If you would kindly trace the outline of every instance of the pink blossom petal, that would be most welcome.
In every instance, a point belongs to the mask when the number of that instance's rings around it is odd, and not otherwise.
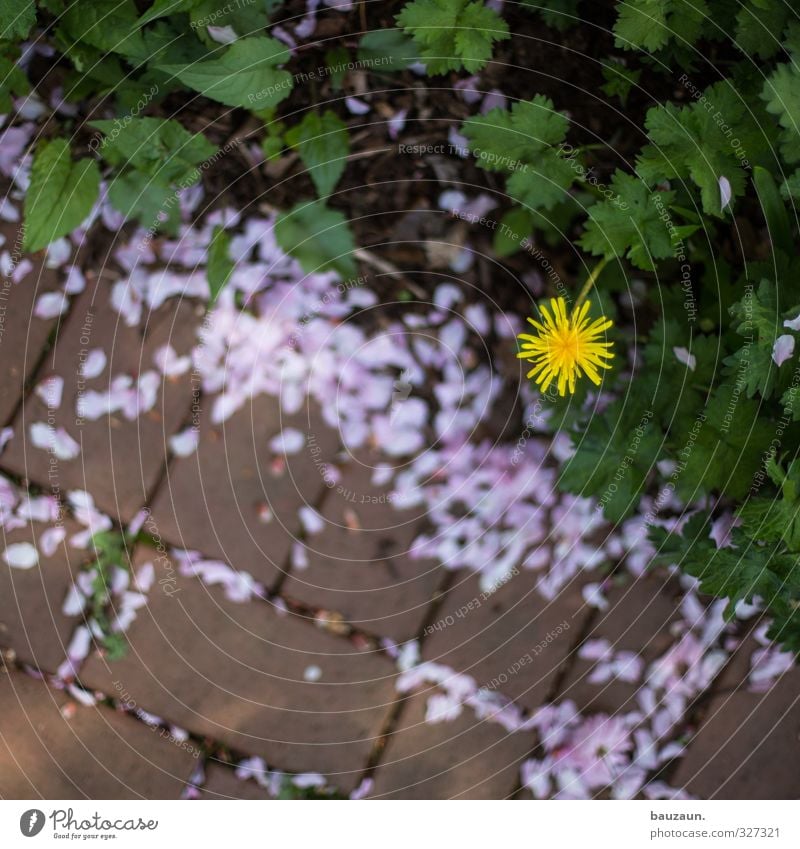
[[[677,347],[673,347],[673,352],[679,362],[687,366],[690,371],[694,371],[696,368],[696,357],[692,354],[684,347]]]
[[[721,211],[724,211],[730,204],[732,197],[732,187],[727,177],[721,176],[718,181],[720,193],[720,197]]]
[[[54,555],[66,537],[67,533],[66,529],[62,526],[55,526],[43,531],[39,537],[39,547],[42,553],[46,557],[50,557]]]
[[[93,379],[99,376],[105,369],[107,362],[107,358],[105,353],[101,348],[96,348],[89,351],[86,356],[81,365],[81,375],[86,379]]]
[[[38,318],[47,320],[55,318],[63,314],[67,310],[69,303],[68,296],[62,292],[47,292],[38,297],[34,310],[34,315]]]
[[[349,96],[345,98],[345,104],[349,112],[354,115],[363,115],[369,112],[371,108],[367,103],[353,96]]]
[[[59,408],[61,404],[63,391],[64,381],[60,376],[53,375],[47,378],[37,385],[35,392],[44,402],[50,410],[55,410]]]
[[[793,355],[795,344],[795,338],[791,335],[785,334],[778,337],[774,344],[772,354],[772,358],[776,365],[780,366]]]
[[[302,449],[306,441],[304,434],[300,431],[294,428],[286,428],[269,442],[272,453],[296,454]]]
[[[199,432],[197,428],[191,427],[183,431],[170,437],[169,442],[170,449],[176,456],[183,457],[189,456],[195,452],[199,442]]]

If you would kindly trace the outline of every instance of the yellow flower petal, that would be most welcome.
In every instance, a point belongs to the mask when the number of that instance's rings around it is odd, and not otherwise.
[[[615,355],[610,351],[612,343],[599,340],[614,323],[604,316],[591,320],[588,315],[591,304],[585,302],[570,315],[564,297],[550,298],[549,307],[541,304],[539,308],[541,322],[531,318],[526,319],[539,335],[519,334],[519,339],[523,340],[517,357],[528,360],[533,366],[526,376],[533,379],[544,393],[555,380],[557,390],[562,397],[568,391],[574,394],[577,378],[586,375],[592,383],[599,385],[601,381],[601,369],[610,369],[608,361]]]

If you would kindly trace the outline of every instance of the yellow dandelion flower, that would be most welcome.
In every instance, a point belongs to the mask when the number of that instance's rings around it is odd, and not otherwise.
[[[599,369],[610,369],[608,361],[614,356],[610,351],[612,343],[597,340],[614,323],[603,316],[593,321],[588,317],[590,303],[586,301],[568,316],[565,299],[560,297],[549,300],[552,313],[543,304],[540,308],[541,322],[527,318],[539,335],[519,334],[522,350],[516,355],[533,363],[533,367],[527,374],[528,379],[533,377],[544,393],[555,379],[559,395],[564,396],[567,389],[574,394],[576,379],[586,374],[594,384],[599,385],[601,381]]]

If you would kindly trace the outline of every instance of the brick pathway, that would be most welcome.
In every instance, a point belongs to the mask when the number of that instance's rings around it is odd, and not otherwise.
[[[193,389],[191,372],[160,380],[153,409],[133,420],[119,413],[77,423],[72,412],[79,393],[102,388],[118,373],[140,375],[166,340],[181,354],[187,353],[203,311],[195,301],[170,300],[152,315],[144,332],[126,327],[109,307],[109,287],[89,285],[60,320],[29,319],[35,296],[27,285],[12,287],[2,347],[4,376],[0,390],[0,421],[18,434],[0,456],[0,470],[37,492],[87,490],[114,522],[124,526],[145,506],[151,511],[146,527],[156,548],[141,542],[132,554],[136,570],[153,563],[153,580],[126,633],[129,650],[120,660],[94,648],[71,686],[55,677],[82,616],[62,613],[62,602],[87,557],[63,542],[30,570],[0,568],[0,642],[6,661],[0,677],[0,797],[134,797],[273,798],[284,773],[298,775],[296,789],[323,784],[341,793],[401,798],[531,798],[520,768],[550,746],[539,725],[524,722],[545,705],[570,702],[582,713],[614,716],[637,709],[638,685],[619,676],[600,682],[586,647],[608,643],[651,664],[679,638],[679,582],[659,574],[611,587],[606,612],[587,605],[582,592],[590,577],[580,575],[550,601],[536,591],[536,572],[522,569],[492,593],[472,573],[444,570],[435,560],[410,558],[409,547],[428,522],[420,508],[396,510],[371,472],[384,458],[370,449],[349,457],[316,410],[288,418],[264,394],[219,425]],[[701,797],[796,797],[800,792],[796,761],[799,748],[798,672],[789,672],[764,694],[751,693],[747,685],[753,643],[744,643],[702,692],[687,695],[686,717],[696,732],[684,756],[657,767],[664,779]],[[428,669],[448,669],[450,687],[471,679],[482,694],[462,709],[444,700],[439,683],[398,686],[414,639]],[[55,478],[48,453],[31,446],[26,429],[49,415],[81,445],[80,457],[58,463]],[[269,442],[289,427],[314,436],[315,450],[277,455]],[[182,458],[169,454],[169,439],[192,423],[199,427],[198,451]],[[33,388],[52,375],[64,379],[64,403],[52,412]],[[106,352],[104,373],[85,381],[79,373],[87,348]],[[44,526],[34,519],[4,535],[4,547],[37,539]],[[506,698],[522,725],[480,705],[493,694]],[[53,287],[52,273],[39,262],[37,292]],[[68,515],[63,522],[67,539],[83,527]],[[327,486],[323,464],[337,468],[336,486]],[[173,548],[198,552],[193,558],[171,552]]]

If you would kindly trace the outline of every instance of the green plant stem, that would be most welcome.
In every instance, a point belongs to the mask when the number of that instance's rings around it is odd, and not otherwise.
[[[594,268],[591,272],[579,294],[576,300],[574,309],[577,310],[582,304],[595,284],[600,275],[609,261],[609,257],[603,257]]]

